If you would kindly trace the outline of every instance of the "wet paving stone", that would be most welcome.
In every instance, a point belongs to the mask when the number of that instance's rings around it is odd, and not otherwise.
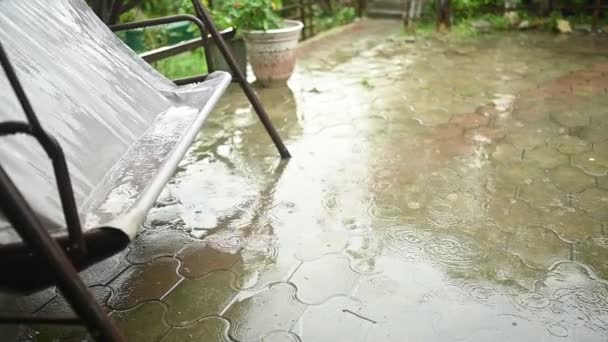
[[[56,298],[49,302],[36,312],[36,315],[56,315],[65,317],[75,314],[70,305],[63,296],[57,296]],[[102,307],[105,311],[109,312],[111,310],[105,306],[112,293],[110,287],[100,286],[93,286],[88,288],[89,290],[97,301]]]
[[[552,148],[546,147],[539,147],[526,152],[525,160],[530,163],[537,165],[541,168],[546,169],[550,169],[556,167],[560,165],[568,165],[568,158],[567,156]]]
[[[602,177],[598,177],[597,180],[598,187],[602,189],[608,190],[608,176],[604,176]]]
[[[203,319],[196,323],[185,327],[172,327],[169,331],[159,342],[183,342],[187,341],[200,342],[204,341],[215,342],[231,342],[228,336],[228,330],[229,324],[226,320],[216,317],[212,317]]]
[[[229,335],[238,341],[255,341],[273,331],[279,330],[288,331],[293,327],[306,308],[304,304],[300,302],[296,299],[296,287],[287,283],[276,283],[256,293],[252,294],[244,298],[237,298],[235,302],[230,306],[222,316],[231,322],[230,331]]]
[[[560,111],[558,112],[551,113],[551,117],[554,121],[562,126],[569,128],[583,127],[589,124],[589,117],[580,112],[574,111]]]
[[[375,325],[392,321],[392,317],[416,310],[421,304],[429,299],[437,289],[443,287],[441,271],[430,265],[407,258],[403,258],[399,253],[388,252],[377,260],[377,267],[378,273],[361,277],[357,283],[352,293],[352,297],[356,302],[349,302],[349,307],[345,308],[366,321]],[[400,272],[389,273],[385,271],[396,267]],[[334,297],[338,299],[347,297]]]
[[[198,278],[206,275],[211,272],[218,270],[229,270],[235,263],[239,262],[240,258],[239,254],[230,253],[219,251],[210,247],[203,241],[197,241],[192,243],[179,253],[177,257],[182,261],[179,269],[179,273],[184,276],[190,278]]]
[[[97,285],[106,285],[113,279],[131,265],[126,259],[126,256],[130,249],[125,249],[124,251],[120,252],[113,256],[84,270],[79,274],[85,283],[90,286]]]
[[[584,210],[591,216],[603,222],[608,221],[608,190],[600,189],[588,189],[583,192],[576,195],[577,206]]]
[[[524,149],[508,144],[498,144],[495,149],[491,154],[492,159],[500,163],[513,165],[518,162],[521,166],[523,152],[524,154]]]
[[[349,238],[349,233],[346,231],[323,231],[317,234],[305,234],[300,241],[296,255],[298,259],[306,261],[318,259],[319,258],[326,254],[336,253],[340,253],[346,248]]]
[[[567,197],[567,191],[558,188],[556,182],[550,182],[545,179],[540,182],[533,182],[530,184],[520,186],[516,192],[516,198],[525,202],[531,207],[542,210],[565,206],[568,204]]]
[[[425,125],[429,126],[433,126],[437,125],[444,124],[450,120],[450,116],[451,114],[448,110],[444,109],[432,109],[425,111],[416,116],[417,119]]]
[[[449,140],[461,137],[464,133],[464,129],[454,124],[443,124],[432,127],[432,132],[431,136],[440,140]]]
[[[344,255],[331,254],[315,260],[304,262],[293,275],[290,280],[298,288],[297,297],[300,301],[309,304],[319,304],[331,297],[338,295],[348,295],[359,275],[350,269],[349,265],[349,261]],[[331,278],[335,280],[329,283],[326,280]]]
[[[365,336],[370,327],[376,323],[374,320],[364,316],[361,312],[361,306],[356,300],[345,297],[335,297],[322,304],[317,306],[309,306],[296,323],[293,330],[300,338],[301,341],[351,341],[356,338]]]
[[[579,209],[567,208],[560,208],[544,212],[541,215],[541,221],[543,226],[553,231],[562,239],[569,242],[578,242],[599,237],[602,233],[602,223],[599,221],[594,219]]]
[[[142,302],[152,300],[159,300],[183,278],[177,274],[177,270],[179,263],[176,259],[163,257],[142,265],[134,265],[128,268],[119,276],[108,285],[114,290],[114,294],[108,303],[113,309],[122,310],[131,308]]]
[[[605,133],[606,125],[602,126],[595,125],[592,125],[581,128],[576,134],[581,138],[591,143],[599,143],[604,142],[608,140],[608,138]]]
[[[536,224],[540,223],[540,218],[541,211],[533,207],[529,204],[521,200],[517,200],[513,198],[498,198],[494,197],[490,202],[488,206],[488,214],[501,230],[508,232],[515,232],[520,227],[524,227],[531,224]]]
[[[54,286],[31,294],[17,294],[10,292],[0,292],[0,313],[5,314],[27,314],[32,313],[38,310],[43,306],[48,303],[56,297],[57,297],[57,291]]]
[[[591,176],[595,176],[599,177],[603,176],[608,175],[608,157],[605,157],[594,152],[587,152],[579,154],[572,156],[572,165],[580,169],[586,173]]]
[[[256,90],[294,157],[279,173],[275,148],[239,88],[231,85],[156,204],[130,250],[83,273],[89,284],[117,285],[112,306],[126,309],[111,313],[131,340],[148,341],[474,341],[606,341],[608,336],[607,211],[603,198],[608,196],[608,115],[608,44],[598,35],[557,36],[534,32],[483,35],[464,41],[453,41],[448,34],[437,39],[418,38],[416,43],[405,43],[401,36],[386,37],[401,30],[399,21],[360,20],[336,34],[301,44],[297,70],[286,88]],[[39,335],[31,329],[29,340],[86,341],[86,332],[80,328],[58,327]]]
[[[548,121],[543,121],[532,124],[534,125],[526,125],[515,130],[508,132],[506,141],[515,146],[531,150],[543,146],[553,139],[555,137],[567,133],[564,128]]]
[[[595,186],[595,179],[576,168],[568,166],[558,166],[558,167],[549,171],[549,177],[556,186],[564,191],[571,193],[578,193]]]
[[[124,334],[126,338],[129,342],[147,342],[159,340],[170,328],[163,318],[166,312],[165,305],[157,301],[153,301],[144,303],[132,309],[125,311],[114,311],[109,316],[117,325]]]
[[[249,264],[249,263],[235,265],[232,270],[238,275],[235,283],[235,287],[242,290],[245,289],[250,291],[257,290],[278,282],[285,282],[289,279],[302,263],[302,261],[293,255],[285,254],[279,254],[276,259],[270,260],[260,263]]]
[[[127,260],[133,263],[145,263],[160,257],[172,257],[178,253],[181,249],[194,240],[185,235],[175,231],[167,230],[153,231],[155,230],[145,230],[133,241],[131,251],[127,256]]]
[[[468,130],[465,135],[468,138],[475,142],[482,144],[499,143],[506,135],[505,129],[499,128],[484,127],[480,127],[474,129]]]
[[[508,243],[508,251],[512,254],[520,257],[525,264],[537,269],[546,269],[556,262],[570,260],[571,254],[571,245],[559,238],[556,233],[548,228],[531,226],[527,227],[521,227],[513,234],[511,239]]]
[[[575,136],[569,135],[561,135],[549,141],[550,146],[556,149],[560,152],[565,154],[574,155],[589,151],[591,150],[591,144],[588,142]]]
[[[514,162],[512,163],[504,164],[495,171],[495,180],[498,185],[511,188],[510,189],[514,195],[518,186],[524,186],[548,182],[550,180],[548,177],[548,172],[544,170],[537,165],[525,162]]]
[[[61,341],[92,341],[85,327],[78,326],[32,325],[24,335],[35,336],[34,341],[52,341],[59,336]],[[70,305],[63,296],[58,296],[49,302],[36,312],[34,316],[53,317],[74,317],[76,315]],[[93,286],[88,289],[93,295],[96,300],[106,312],[110,311],[106,304],[111,295],[111,289],[103,286]]]
[[[602,237],[590,238],[575,245],[575,260],[583,263],[589,266],[593,271],[597,277],[606,280],[608,279],[608,265],[605,261],[608,256],[608,238],[604,236],[600,236]]]
[[[166,316],[167,322],[173,326],[182,326],[191,324],[197,320],[209,316],[219,315],[222,311],[230,302],[236,294],[238,290],[233,289],[234,276],[231,272],[223,271],[215,271],[202,278],[192,279],[185,279],[168,294],[163,300],[168,305],[169,311]]]
[[[262,337],[261,342],[297,342],[302,340],[295,334],[291,332],[283,331],[273,331]]]
[[[536,310],[538,319],[554,324],[560,325],[568,330],[575,330],[576,326],[565,326],[556,321],[553,317],[553,312],[559,312],[571,317],[578,317],[585,326],[594,328],[590,331],[582,330],[582,336],[588,335],[589,337],[596,340],[597,336],[593,336],[593,330],[600,333],[605,329],[606,315],[605,307],[608,303],[608,287],[603,281],[595,279],[587,268],[577,263],[565,262],[555,264],[537,286],[535,298],[531,303]]]
[[[468,113],[466,114],[461,114],[455,115],[450,119],[450,123],[460,126],[466,129],[477,128],[477,127],[486,126],[489,122],[489,118],[485,116],[481,115],[477,113]]]

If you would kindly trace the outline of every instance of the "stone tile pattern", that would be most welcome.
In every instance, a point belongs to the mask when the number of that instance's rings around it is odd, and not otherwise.
[[[243,224],[216,223],[225,236],[236,236],[226,248],[216,232],[190,236],[157,218],[147,226],[126,252],[83,273],[93,292],[130,341],[402,341],[405,335],[410,340],[564,340],[605,340],[608,335],[608,265],[608,135],[596,128],[602,123],[607,127],[606,117],[577,113],[587,97],[608,90],[607,66],[603,65],[562,77],[521,95],[521,101],[498,96],[490,103],[464,114],[451,114],[443,110],[427,110],[432,127],[418,136],[420,144],[403,152],[415,158],[408,173],[400,162],[386,164],[374,176],[378,192],[361,208],[353,205],[353,211],[365,214],[350,218],[348,198],[331,197],[318,207],[300,214],[298,205],[290,201],[275,203],[260,216],[257,201],[247,226],[255,228],[255,239],[235,229]],[[38,314],[71,312],[53,289],[33,298],[22,299],[33,303],[25,310]],[[88,340],[86,332],[78,328],[35,328],[24,333],[34,339]],[[449,168],[454,160],[473,161],[484,145],[496,169],[490,173],[485,165],[439,173],[433,171]],[[392,205],[400,191],[385,191],[396,185],[413,184],[433,194],[427,197],[415,191],[407,194],[406,207]],[[286,230],[296,241],[274,241],[270,227],[278,234],[287,226],[316,230],[312,237],[305,232]],[[343,216],[338,222],[316,217],[316,226],[308,220],[317,209]],[[167,222],[181,222],[170,208],[181,203],[159,201]],[[477,169],[493,175],[480,191],[477,187],[483,176]],[[540,111],[533,99],[544,98]],[[250,213],[238,207],[237,213],[245,217]],[[554,99],[568,99],[569,108]],[[306,222],[312,227],[299,227],[299,222]]]

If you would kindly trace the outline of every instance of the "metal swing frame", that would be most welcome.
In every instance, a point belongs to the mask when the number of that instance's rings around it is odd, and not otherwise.
[[[42,147],[52,162],[68,233],[66,248],[62,248],[59,242],[49,234],[43,223],[0,164],[0,209],[34,255],[41,257],[39,262],[46,262],[49,268],[55,276],[56,285],[74,310],[78,317],[40,317],[28,315],[0,315],[0,324],[39,324],[84,325],[96,341],[111,342],[127,341],[124,336],[106,314],[82,280],[68,255],[72,256],[86,253],[87,248],[79,218],[65,156],[58,142],[43,129],[18,78],[2,45],[0,43],[0,63],[27,118],[27,122],[19,122],[13,121],[0,123],[0,137],[17,134],[27,134],[33,136]],[[209,37],[216,44],[231,70],[233,77],[242,89],[273,142],[283,160],[290,158],[290,154],[270,120],[262,104],[235,61],[220,32],[218,31],[200,0],[192,0],[196,15],[177,15],[125,24],[111,25],[110,29],[115,32],[128,29],[148,27],[185,20],[193,22],[200,29],[203,48],[208,47]],[[202,75],[174,81],[178,85],[203,81],[207,75]],[[122,0],[113,0],[110,22],[116,21]],[[213,67],[212,61],[208,60],[211,71]],[[6,251],[10,256],[10,247]]]

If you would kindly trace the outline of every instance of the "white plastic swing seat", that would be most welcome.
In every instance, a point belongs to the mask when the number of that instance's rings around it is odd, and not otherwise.
[[[157,72],[113,34],[83,0],[0,0],[0,38],[43,128],[59,142],[65,154],[85,237],[92,235],[98,236],[101,229],[115,235],[119,232],[127,242],[134,237],[149,210],[201,128],[205,120],[231,81],[231,76],[225,72],[214,72],[203,83],[179,87]],[[0,136],[0,163],[53,236],[65,237],[67,232],[51,162],[33,136],[22,135]],[[4,73],[0,72],[0,122],[27,120]],[[0,213],[0,247],[21,243],[20,237]]]

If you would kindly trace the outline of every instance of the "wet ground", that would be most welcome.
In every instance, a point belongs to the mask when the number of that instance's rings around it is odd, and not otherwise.
[[[84,278],[131,341],[605,341],[608,337],[608,93],[608,41],[590,37],[570,37],[536,33],[493,35],[467,41],[432,39],[408,43],[398,33],[399,23],[365,20],[347,28],[343,32],[309,41],[301,48],[298,69],[288,88],[260,90],[260,96],[295,157],[283,164],[237,87],[225,97],[152,211],[141,234],[127,251],[83,273]],[[37,328],[22,331],[23,338],[38,341],[82,341],[81,328]],[[19,302],[40,314],[69,312],[62,299],[51,289]]]

